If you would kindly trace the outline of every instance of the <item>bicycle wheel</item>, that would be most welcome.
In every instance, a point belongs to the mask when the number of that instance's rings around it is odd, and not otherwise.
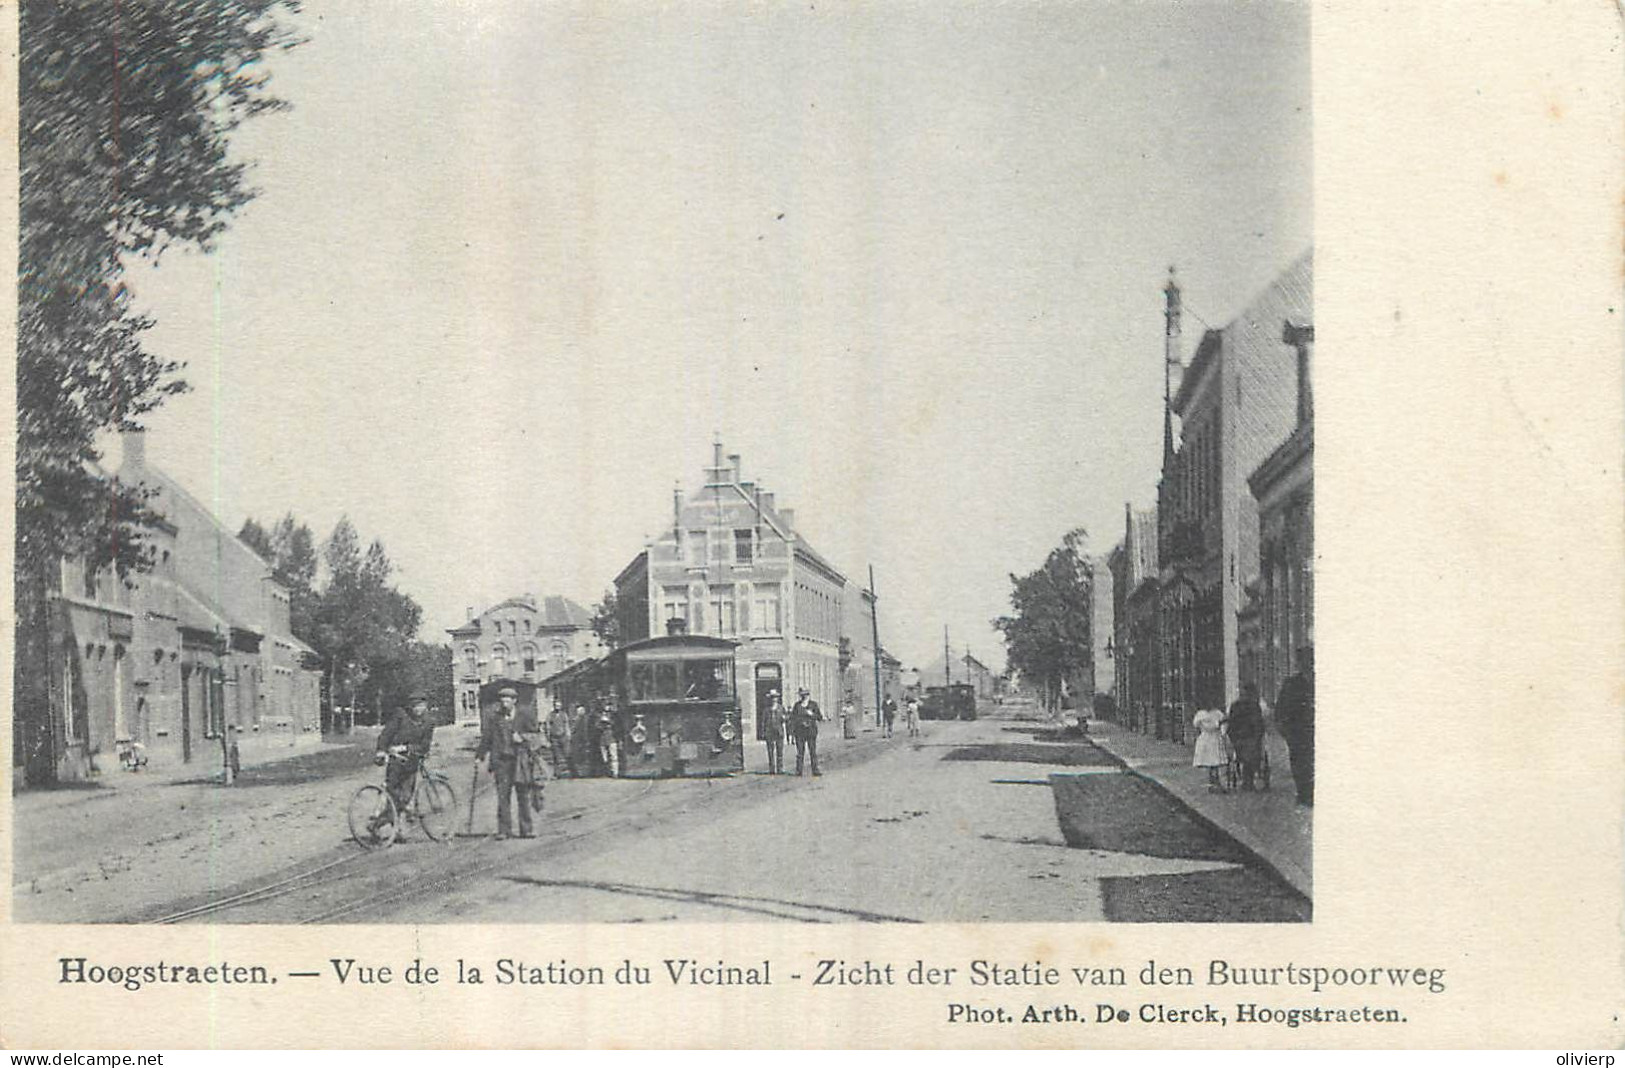
[[[420,782],[414,803],[417,817],[425,833],[432,841],[447,841],[453,834],[457,809],[456,795],[450,784],[439,778],[426,778]]]
[[[398,833],[398,815],[392,800],[384,789],[374,785],[362,786],[353,796],[348,806],[348,823],[351,835],[358,844],[368,849],[385,847],[393,843]]]

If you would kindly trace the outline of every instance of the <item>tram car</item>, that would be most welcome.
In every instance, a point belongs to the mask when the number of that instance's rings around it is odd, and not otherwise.
[[[681,634],[642,640],[615,650],[603,661],[614,691],[615,727],[621,754],[619,774],[628,777],[700,777],[728,775],[744,770],[744,750],[739,703],[735,683],[735,643],[727,639]]]

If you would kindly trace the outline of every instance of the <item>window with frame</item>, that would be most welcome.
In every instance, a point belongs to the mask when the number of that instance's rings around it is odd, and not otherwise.
[[[734,530],[735,547],[734,545],[734,558],[736,563],[743,565],[748,565],[753,563],[755,556],[754,530],[746,528]]]
[[[663,626],[666,621],[677,619],[687,623],[689,614],[688,609],[688,592],[686,587],[680,586],[668,586],[662,588],[662,612],[661,621]]]
[[[470,644],[464,646],[463,651],[464,666],[465,674],[469,676],[478,675],[478,651],[476,646]]]
[[[734,589],[732,585],[711,587],[709,595],[710,609],[714,622],[714,633],[720,637],[732,636],[735,632],[735,614]]]
[[[688,530],[685,539],[685,561],[690,566],[704,566],[708,563],[707,552],[707,537],[706,530]]]
[[[781,616],[780,587],[776,584],[757,584],[754,589],[751,615],[752,633],[766,635],[775,635],[781,633]]]
[[[532,644],[527,643],[523,648],[523,670],[527,677],[536,675],[537,667],[537,648]]]
[[[493,674],[499,677],[505,675],[507,660],[507,651],[506,646],[500,643],[493,647],[491,659]]]

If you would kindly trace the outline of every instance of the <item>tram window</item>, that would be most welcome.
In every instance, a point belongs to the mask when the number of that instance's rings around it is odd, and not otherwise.
[[[681,696],[679,664],[671,661],[655,662],[655,696],[662,700],[675,700]]]
[[[654,665],[650,663],[634,663],[628,666],[630,701],[649,701],[655,699],[654,684]]]
[[[684,699],[711,701],[726,697],[725,660],[695,660],[683,662]]]

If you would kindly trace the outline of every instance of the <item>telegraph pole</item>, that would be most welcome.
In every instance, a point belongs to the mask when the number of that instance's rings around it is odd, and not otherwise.
[[[871,614],[876,702],[876,721],[877,729],[883,729],[883,721],[882,702],[883,704],[881,661],[881,649],[878,631],[877,597],[875,589],[874,569],[872,563],[869,567],[869,590],[871,601]]]

